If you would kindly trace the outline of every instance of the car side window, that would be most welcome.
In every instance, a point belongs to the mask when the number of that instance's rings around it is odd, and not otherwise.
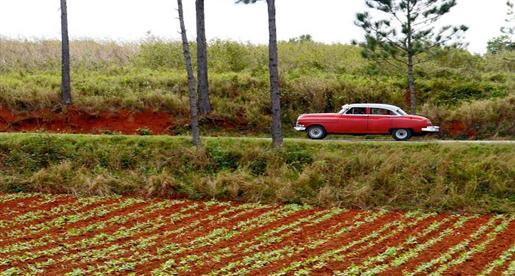
[[[374,115],[396,115],[391,111],[386,109],[380,108],[371,108],[371,114]]]
[[[354,107],[350,109],[346,112],[346,114],[359,115],[366,115],[366,108],[356,107]]]

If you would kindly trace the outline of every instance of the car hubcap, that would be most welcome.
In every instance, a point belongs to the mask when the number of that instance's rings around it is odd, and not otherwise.
[[[404,129],[399,129],[401,130],[397,130],[397,137],[400,139],[405,139],[408,135],[408,131]]]
[[[315,138],[317,138],[321,136],[322,132],[320,129],[316,128],[310,130],[310,135]]]

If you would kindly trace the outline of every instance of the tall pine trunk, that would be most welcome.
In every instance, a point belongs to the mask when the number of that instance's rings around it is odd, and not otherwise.
[[[408,84],[410,96],[410,106],[411,114],[416,115],[416,93],[414,73],[414,67],[413,58],[414,56],[412,38],[413,38],[412,19],[411,14],[413,6],[410,6],[410,2],[408,2],[406,7],[407,11],[407,54]]]
[[[209,98],[208,74],[207,53],[207,47],[205,23],[204,0],[196,0],[196,13],[197,35],[197,77],[198,81],[199,103],[199,107],[200,113],[205,114],[211,112],[211,106]]]
[[[191,117],[192,139],[193,145],[199,147],[201,142],[200,141],[200,134],[198,116],[197,104],[196,85],[194,76],[189,43],[187,37],[184,19],[182,0],[177,0],[179,17],[181,32],[182,42],[187,74],[188,80],[188,86],[190,106]]]
[[[268,7],[269,27],[269,65],[270,83],[272,107],[272,124],[271,128],[272,136],[272,142],[274,147],[281,147],[283,142],[281,119],[281,111],[280,92],[279,81],[278,58],[277,33],[276,26],[276,17],[275,0],[267,0]]]
[[[411,114],[416,114],[416,91],[414,73],[413,56],[410,54],[408,54],[408,83],[410,95],[410,106]]]
[[[63,105],[70,105],[72,102],[71,93],[70,62],[70,53],[68,31],[67,8],[66,0],[61,0],[61,16],[62,50],[62,65],[61,63],[62,70],[61,93],[61,97]]]

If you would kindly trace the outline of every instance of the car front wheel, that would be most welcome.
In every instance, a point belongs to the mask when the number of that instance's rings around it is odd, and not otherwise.
[[[324,128],[320,126],[311,126],[313,127],[309,127],[307,131],[308,137],[311,139],[316,139],[318,140],[323,139],[325,138],[327,134]]]
[[[392,135],[395,140],[400,141],[406,141],[410,139],[412,135],[412,134],[411,130],[407,129],[396,129],[392,131]]]

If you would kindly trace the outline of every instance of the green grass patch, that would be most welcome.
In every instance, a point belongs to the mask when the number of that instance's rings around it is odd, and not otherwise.
[[[69,193],[82,195],[133,194],[160,196],[186,195],[195,199],[211,198],[270,203],[304,203],[322,206],[337,206],[351,208],[425,209],[444,211],[499,212],[515,213],[515,146],[508,144],[441,144],[428,142],[410,143],[352,142],[314,142],[288,138],[281,150],[271,149],[268,139],[236,138],[203,138],[203,147],[199,150],[191,146],[188,137],[148,136],[115,136],[24,134],[0,134],[0,192],[40,192]]]

